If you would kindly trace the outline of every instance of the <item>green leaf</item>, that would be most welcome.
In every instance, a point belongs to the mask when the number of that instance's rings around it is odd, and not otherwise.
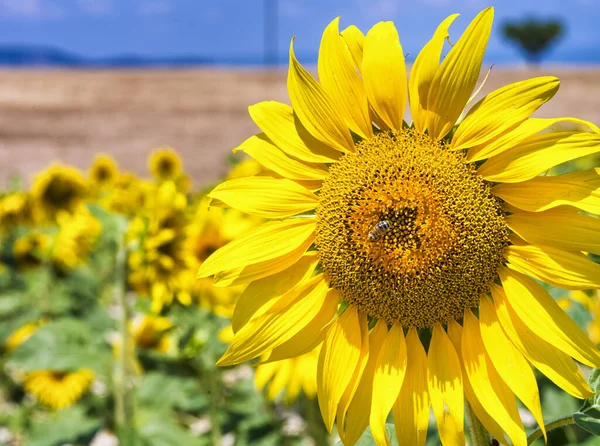
[[[600,405],[593,403],[593,399],[587,399],[581,409],[573,415],[574,422],[583,429],[597,436],[600,436]]]
[[[7,365],[24,371],[45,370],[58,370],[69,371],[87,368],[102,372],[105,368],[106,362],[110,360],[110,350],[104,345],[99,343],[102,339],[93,334],[85,321],[65,318],[42,327],[23,343],[11,352]]]
[[[594,390],[594,391],[596,395],[600,394],[600,369],[593,369],[590,373],[588,377],[588,382],[592,390]]]
[[[156,411],[167,411],[175,407],[186,409],[190,406],[195,406],[200,409],[206,407],[208,403],[208,397],[202,394],[196,379],[173,376],[166,375],[158,372],[150,372],[143,377],[141,382],[136,390],[136,395],[139,407],[152,408]]]
[[[139,434],[142,439],[145,446],[202,446],[203,442],[199,439],[192,436],[190,432],[168,419],[169,418],[154,418],[138,430]]]
[[[88,444],[95,433],[101,428],[103,424],[101,420],[88,417],[85,413],[83,408],[79,407],[75,407],[52,413],[48,417],[38,421],[33,420],[29,440],[26,444],[29,446],[59,446],[68,443],[74,443],[78,441]]]

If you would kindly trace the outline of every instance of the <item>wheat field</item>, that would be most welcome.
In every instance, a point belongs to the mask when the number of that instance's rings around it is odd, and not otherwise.
[[[226,157],[236,145],[258,130],[247,115],[247,106],[260,101],[273,100],[288,102],[285,70],[268,72],[257,70],[198,69],[192,70],[115,71],[13,70],[0,71],[0,180],[3,186],[12,174],[28,180],[55,159],[86,169],[97,152],[104,152],[114,157],[122,168],[143,175],[146,171],[146,158],[152,149],[162,146],[173,146],[181,155],[194,183],[199,186],[215,180],[226,171]],[[561,87],[556,97],[535,115],[542,117],[576,116],[600,124],[600,109],[597,104],[600,96],[600,68],[562,68],[537,70],[494,68],[483,90],[483,94],[508,83],[536,76],[551,74],[561,78]]]

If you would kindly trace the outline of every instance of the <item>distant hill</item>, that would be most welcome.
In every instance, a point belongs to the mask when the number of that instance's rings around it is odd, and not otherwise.
[[[193,55],[187,56],[159,57],[148,57],[137,55],[119,55],[103,58],[88,58],[52,47],[19,45],[0,45],[0,66],[21,67],[61,67],[84,68],[127,68],[174,67],[197,66],[215,62],[207,58]]]

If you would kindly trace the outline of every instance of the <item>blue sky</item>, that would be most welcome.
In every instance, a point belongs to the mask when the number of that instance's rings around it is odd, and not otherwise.
[[[201,55],[222,60],[241,55],[259,58],[263,50],[263,6],[264,0],[0,0],[0,44],[20,43],[49,45],[93,57],[127,53],[157,56],[189,54]],[[488,60],[502,62],[519,61],[518,53],[503,42],[498,32],[500,23],[506,18],[518,18],[532,14],[538,17],[561,16],[567,26],[567,35],[554,50],[552,59],[556,60],[595,53],[590,57],[600,59],[600,33],[600,0],[505,0],[501,1],[463,0],[279,0],[279,34],[278,47],[284,55],[292,35],[297,35],[296,45],[297,53],[309,59],[316,54],[323,27],[336,16],[341,15],[343,27],[353,23],[365,31],[377,21],[391,20],[396,23],[404,50],[414,55],[429,38],[439,22],[454,11],[462,14],[451,29],[451,34],[456,37],[478,12],[489,4],[496,6],[495,28],[488,48]]]

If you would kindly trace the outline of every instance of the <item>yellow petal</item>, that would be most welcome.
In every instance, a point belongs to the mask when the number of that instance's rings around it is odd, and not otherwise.
[[[596,368],[600,366],[600,353],[587,336],[577,325],[558,305],[542,287],[532,279],[502,266],[499,272],[506,296],[511,306],[522,321],[530,327],[532,331],[572,357],[585,364]]]
[[[275,259],[280,259],[295,251],[298,247],[305,247],[304,252],[314,239],[314,232],[316,224],[312,219],[288,219],[281,221],[267,222],[245,233],[242,237],[238,238],[216,251],[203,262],[198,271],[198,278],[207,277],[223,271],[231,270]]]
[[[508,129],[494,139],[487,142],[470,148],[467,153],[467,160],[473,162],[492,157],[516,146],[528,138],[541,132],[546,129],[551,130],[558,124],[566,122],[574,123],[591,129],[595,127],[592,123],[575,118],[565,117],[561,118],[531,118],[526,120],[516,127]]]
[[[290,45],[290,61],[287,84],[289,96],[295,113],[312,136],[333,148],[345,153],[355,151],[354,144],[348,128],[335,104],[319,84],[315,80],[300,64],[295,57],[293,49],[293,39]]]
[[[281,272],[253,282],[244,290],[236,304],[232,319],[232,328],[235,333],[258,312],[263,313],[267,310],[274,301],[275,298],[283,295],[299,283],[306,280],[311,277],[318,262],[318,258],[314,252],[308,252],[298,260],[295,264]]]
[[[274,144],[271,141],[265,134],[259,134],[251,137],[234,150],[234,152],[243,151],[253,158],[259,163],[267,169],[287,178],[294,180],[307,181],[322,180],[328,175],[328,171],[326,167],[319,164],[311,165],[293,158],[287,155]]]
[[[416,330],[413,326],[409,331],[406,338],[407,350],[407,365],[406,372],[398,398],[393,408],[393,414],[397,437],[399,445],[423,446],[426,442],[429,419],[430,405],[427,378],[427,357]]]
[[[242,212],[264,218],[283,218],[309,211],[314,210],[320,199],[313,193],[291,180],[268,177],[250,177],[231,180],[221,183],[209,193],[208,197],[219,200],[229,206]]]
[[[334,103],[335,107],[344,118],[347,125],[352,131],[363,138],[372,137],[372,126],[369,114],[369,106],[365,89],[361,78],[354,65],[354,61],[351,53],[339,32],[339,17],[331,22],[325,30],[322,37],[318,60],[318,74],[323,89]]]
[[[272,350],[267,361],[277,361],[283,359],[297,357],[301,356],[311,351],[322,343],[330,326],[335,320],[337,313],[339,301],[338,291],[334,289],[330,289],[327,294],[324,304],[315,317],[291,338]]]
[[[361,69],[362,64],[365,35],[356,26],[352,25],[342,31],[341,35],[345,42],[352,56],[355,65],[357,69]]]
[[[554,96],[558,90],[560,82],[556,77],[548,76],[543,76],[513,83],[491,92],[473,106],[458,127],[453,137],[451,147],[456,150],[472,147],[494,140],[507,130],[523,122],[538,108]]]
[[[600,254],[600,219],[578,213],[575,209],[562,207],[538,213],[526,212],[518,212],[506,217],[507,226],[525,240],[532,244],[539,245],[548,245],[561,250],[574,251],[585,251]]]
[[[303,161],[315,163],[328,163],[335,162],[340,156],[339,151],[335,150],[314,138],[302,124],[289,105],[273,101],[264,101],[249,107],[248,110],[251,117],[258,126],[277,147],[288,155]]]
[[[369,423],[373,384],[373,379],[377,356],[383,342],[388,331],[384,320],[379,320],[376,324],[369,336],[368,357],[367,363],[361,377],[360,382],[346,410],[342,410],[346,407],[345,397],[349,397],[349,392],[345,392],[338,407],[338,431],[343,442],[347,445],[352,445],[357,442],[366,429]]]
[[[362,339],[359,316],[354,306],[350,305],[331,327],[323,344],[319,359],[317,380],[318,400],[324,422],[328,431],[332,430],[336,414],[337,406],[352,377],[361,357]]]
[[[562,205],[569,205],[590,213],[600,214],[600,168],[568,173],[560,176],[545,177],[538,177],[522,183],[510,184],[498,184],[491,189],[494,194],[514,206],[527,211],[538,212],[553,208]]]
[[[431,403],[438,426],[438,430],[442,444],[445,446],[465,444],[464,431],[464,404],[463,381],[459,358],[448,336],[439,323],[434,326],[428,354],[428,386]]]
[[[427,128],[427,121],[430,113],[426,111],[427,107],[427,101],[430,85],[439,67],[439,63],[445,40],[449,37],[448,28],[460,14],[453,14],[445,19],[438,27],[432,38],[423,48],[418,55],[411,69],[409,80],[410,107],[415,128],[419,131],[424,132]]]
[[[481,336],[487,353],[496,370],[505,383],[532,413],[543,433],[546,437],[545,425],[542,414],[539,392],[535,376],[529,364],[520,352],[506,336],[501,326],[493,303],[489,298],[484,296],[481,300],[479,310]]]
[[[591,289],[600,287],[600,265],[595,263],[585,255],[579,252],[572,252],[562,251],[553,247],[527,245],[523,246],[510,246],[505,249],[504,256],[509,263],[511,268],[524,274],[532,276],[540,280],[561,288],[579,290]]]
[[[506,442],[503,429],[497,423],[494,419],[486,410],[479,401],[474,391],[465,369],[463,357],[460,357],[464,389],[465,393],[465,397],[477,419],[481,422],[491,435],[502,443]],[[457,352],[462,351],[462,326],[458,324],[455,320],[450,320],[448,324],[448,334]]]
[[[483,58],[491,30],[494,13],[493,8],[489,7],[482,11],[469,25],[462,36],[449,52],[440,66],[433,79],[429,88],[427,99],[427,109],[429,116],[427,127],[430,135],[435,139],[441,139],[450,131],[461,114],[475,86],[480,73]]]
[[[501,286],[493,285],[491,290],[495,305],[496,313],[504,331],[510,340],[533,365],[559,387],[574,397],[581,399],[587,398],[593,394],[581,372],[571,357],[561,351],[536,334],[518,317],[509,303]]]
[[[365,38],[364,53],[362,63],[362,74],[369,103],[377,114],[385,123],[389,127],[396,130],[402,129],[407,96],[407,82],[406,69],[403,52],[395,26],[392,22],[381,22],[373,26]]]
[[[346,420],[346,415],[351,404],[363,380],[370,378],[362,376],[369,362],[370,355],[370,341],[368,319],[365,314],[359,314],[361,337],[361,350],[359,360],[350,381],[343,394],[337,407],[336,420],[337,418],[337,427],[340,438],[348,444],[348,437],[345,432]],[[352,427],[350,427],[350,433],[352,436]]]
[[[313,320],[328,303],[326,298],[328,287],[323,277],[319,275],[298,285],[283,296],[263,315],[252,319],[237,332],[231,345],[219,361],[217,365],[234,365],[255,358],[275,348],[288,340]]]
[[[398,324],[394,324],[388,333],[378,354],[374,373],[372,403],[370,417],[371,434],[378,445],[389,445],[390,441],[386,431],[386,422],[388,415],[397,399],[405,376],[407,364],[407,349],[402,326]]]
[[[479,401],[492,418],[497,422],[508,435],[516,446],[527,445],[527,437],[519,415],[516,402],[511,390],[502,380],[491,361],[486,352],[479,327],[479,322],[470,310],[466,310],[463,325],[461,352],[468,378]]]
[[[531,136],[523,141],[519,145],[488,160],[478,168],[478,172],[485,180],[497,182],[514,183],[529,180],[544,172],[552,167],[565,162],[600,151],[600,134],[596,133],[576,132],[555,132]]]

